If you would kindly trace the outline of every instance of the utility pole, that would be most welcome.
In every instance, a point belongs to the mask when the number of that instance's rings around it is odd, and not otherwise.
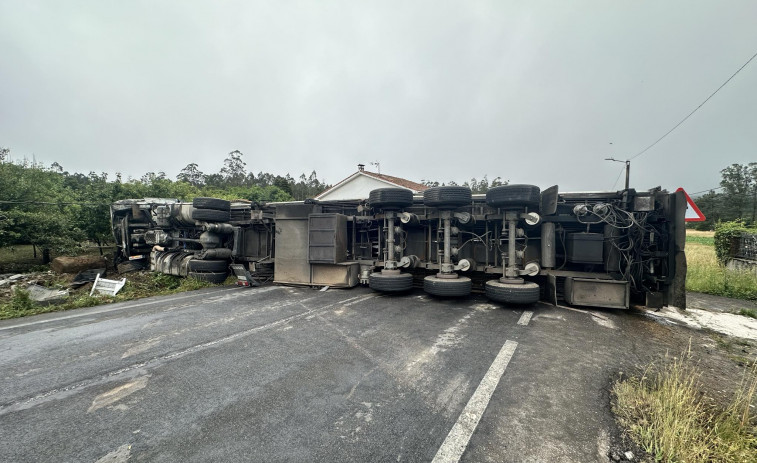
[[[630,174],[630,160],[624,160],[626,161],[616,159],[611,157],[612,158],[605,158],[605,160],[617,162],[625,163],[626,168],[625,169],[625,190],[629,190]]]

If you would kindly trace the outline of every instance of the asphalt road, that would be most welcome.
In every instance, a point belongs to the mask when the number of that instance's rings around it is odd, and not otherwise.
[[[505,309],[479,296],[461,300],[436,300],[419,291],[400,297],[383,296],[365,289],[317,291],[307,288],[271,286],[255,289],[227,287],[0,322],[0,462],[231,461],[497,461],[606,461],[611,436],[617,432],[609,407],[609,386],[619,371],[642,357],[656,325],[637,313],[605,311],[595,315],[540,304],[529,309]]]

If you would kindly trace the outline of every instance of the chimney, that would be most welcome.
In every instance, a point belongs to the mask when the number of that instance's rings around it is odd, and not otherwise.
[[[358,164],[358,171],[363,172],[364,170],[365,165],[363,164]]]

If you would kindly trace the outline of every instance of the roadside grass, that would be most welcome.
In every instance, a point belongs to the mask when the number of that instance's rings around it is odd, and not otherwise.
[[[742,315],[748,317],[757,319],[757,311],[753,309],[742,309],[739,311],[739,315]]]
[[[720,265],[715,254],[714,243],[714,232],[706,232],[691,230],[687,230],[686,255],[688,268],[686,282],[686,289],[690,291],[742,299],[757,300],[757,275],[747,271],[736,271],[730,270]]]
[[[216,286],[210,283],[194,279],[144,271],[142,272],[133,272],[126,274],[127,281],[124,287],[115,297],[102,295],[89,296],[89,290],[71,294],[62,304],[40,305],[30,299],[28,291],[21,289],[16,289],[8,301],[0,303],[0,320],[15,318],[44,313],[69,310],[79,308],[90,307],[107,303],[120,302],[154,296],[166,295]],[[237,280],[232,274],[222,285],[230,284]]]
[[[692,360],[690,350],[679,357],[666,357],[646,367],[640,375],[619,379],[613,386],[613,401],[612,408],[621,426],[625,429],[629,436],[657,461],[666,462],[757,462],[757,413],[754,408],[757,397],[757,364],[746,370],[740,386],[734,393],[729,403],[719,407],[701,393],[700,372]]]

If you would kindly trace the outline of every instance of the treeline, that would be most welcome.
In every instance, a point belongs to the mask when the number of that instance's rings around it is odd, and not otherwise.
[[[506,185],[510,182],[507,180],[502,181],[501,177],[497,177],[489,182],[487,175],[484,175],[482,179],[479,180],[474,177],[470,181],[466,181],[460,184],[454,181],[450,181],[445,183],[441,183],[437,181],[421,180],[421,183],[429,187],[448,186],[464,186],[469,187],[474,194],[485,193],[490,189],[496,187]]]
[[[0,247],[18,244],[31,244],[42,253],[45,263],[49,258],[50,252],[71,252],[83,242],[90,241],[102,245],[112,240],[109,212],[109,205],[116,200],[132,198],[158,197],[188,200],[198,196],[207,196],[228,199],[242,199],[259,202],[303,200],[314,196],[330,187],[318,179],[315,171],[308,176],[303,174],[296,180],[288,175],[284,176],[261,172],[256,175],[247,171],[242,152],[233,151],[225,158],[219,172],[207,174],[201,172],[196,164],[188,164],[173,181],[162,172],[148,172],[138,179],[123,179],[120,173],[111,181],[106,173],[69,173],[57,162],[48,167],[36,162],[25,160],[10,162],[10,149],[0,147]]]
[[[695,223],[694,227],[701,230],[714,230],[716,223],[730,221],[739,221],[748,226],[757,226],[757,161],[747,164],[732,164],[721,171],[720,187],[709,191],[701,196],[694,198],[695,202],[706,217],[706,221]]]

